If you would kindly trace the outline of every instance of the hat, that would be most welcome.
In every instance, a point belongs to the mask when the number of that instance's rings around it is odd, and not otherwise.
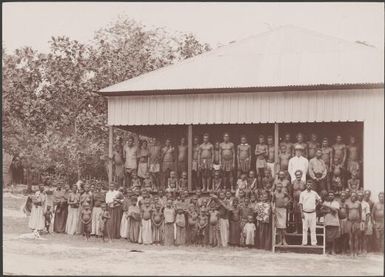
[[[295,146],[295,150],[304,150],[304,147],[302,145],[298,144]]]

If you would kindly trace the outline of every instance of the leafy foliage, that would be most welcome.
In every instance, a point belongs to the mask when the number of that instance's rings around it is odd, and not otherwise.
[[[49,171],[73,181],[80,175],[101,178],[106,178],[108,130],[106,126],[107,120],[107,100],[94,92],[102,88],[196,55],[209,50],[209,45],[200,43],[192,34],[172,34],[161,28],[150,29],[135,21],[120,17],[112,24],[95,32],[94,41],[89,44],[84,44],[66,37],[51,37],[49,54],[39,53],[28,47],[16,50],[14,54],[8,54],[3,51],[3,147],[12,154],[21,154],[24,158],[25,166],[37,168],[41,171]],[[115,130],[120,135],[124,134],[119,130]]]

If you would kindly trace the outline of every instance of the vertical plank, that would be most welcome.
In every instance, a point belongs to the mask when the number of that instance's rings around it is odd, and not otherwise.
[[[193,141],[192,134],[192,126],[191,124],[187,126],[187,132],[188,150],[188,190],[191,191],[192,189],[192,139]]]
[[[113,143],[113,127],[111,126],[109,126],[109,134],[108,151],[108,177],[109,185],[112,181],[112,161]]]

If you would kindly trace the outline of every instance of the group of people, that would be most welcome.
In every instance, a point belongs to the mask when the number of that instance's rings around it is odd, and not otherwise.
[[[350,136],[348,145],[344,144],[341,134],[336,136],[335,142],[331,147],[326,136],[320,143],[316,134],[310,134],[310,140],[306,142],[302,133],[297,133],[295,143],[291,139],[291,135],[287,133],[279,144],[275,145],[273,136],[268,135],[265,142],[265,135],[259,135],[254,151],[244,135],[240,137],[240,142],[237,146],[231,141],[228,133],[224,133],[222,142],[211,143],[209,134],[204,133],[201,144],[198,137],[194,137],[192,148],[192,190],[213,191],[219,188],[235,191],[236,181],[243,174],[249,175],[252,171],[256,178],[256,185],[261,186],[265,179],[274,179],[282,170],[289,181],[295,180],[295,172],[301,169],[303,182],[308,178],[313,179],[313,188],[318,192],[332,190],[336,192],[340,192],[347,188],[353,191],[357,191],[363,187],[360,182],[361,154],[361,149],[354,136]],[[185,138],[181,138],[179,145],[173,146],[170,139],[166,139],[163,146],[155,137],[151,141],[135,139],[131,135],[124,145],[122,137],[118,138],[118,142],[115,146],[111,159],[114,167],[114,181],[125,187],[151,186],[153,191],[169,189],[169,178],[180,178],[177,183],[183,190],[187,177],[187,170],[188,148]]]

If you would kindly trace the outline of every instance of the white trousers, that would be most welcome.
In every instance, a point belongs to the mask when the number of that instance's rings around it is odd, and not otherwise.
[[[302,244],[306,245],[308,242],[308,232],[307,234],[308,229],[310,229],[311,241],[311,245],[317,245],[316,232],[316,214],[315,212],[311,213],[305,213],[304,211],[304,218],[302,219],[303,229],[302,240]]]

